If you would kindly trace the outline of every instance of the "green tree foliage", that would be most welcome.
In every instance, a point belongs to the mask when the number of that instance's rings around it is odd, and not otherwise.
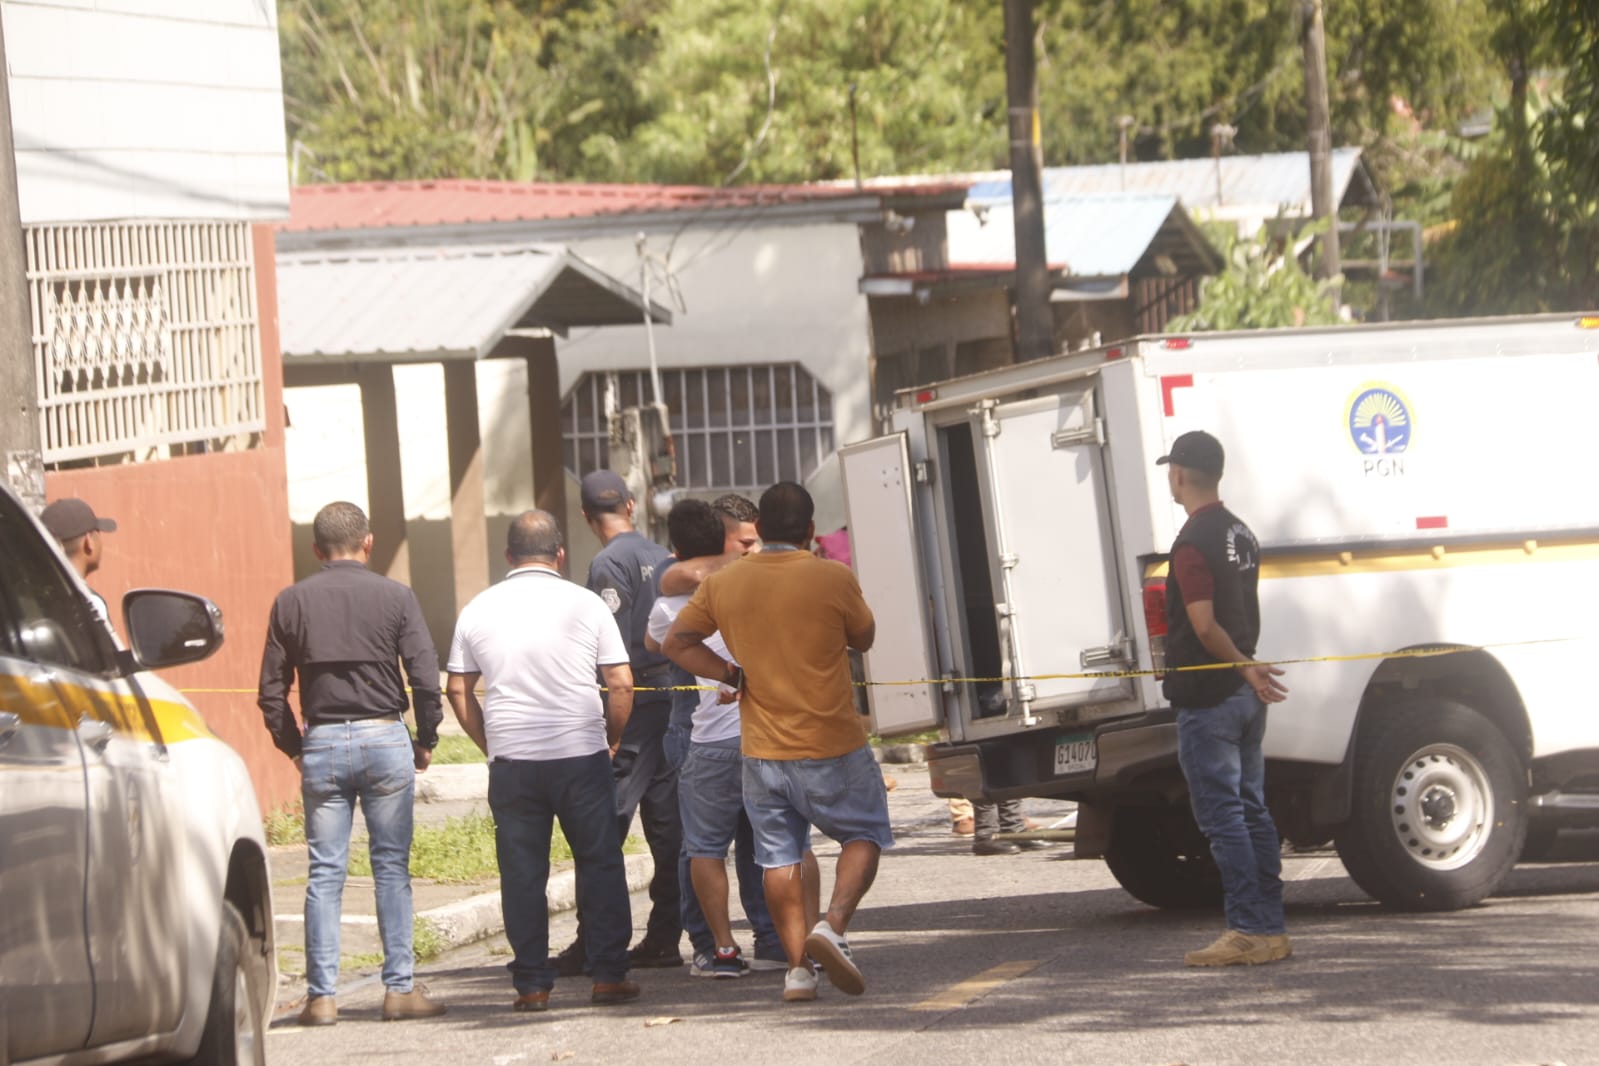
[[[1273,235],[1271,227],[1262,227],[1253,240],[1239,239],[1230,227],[1212,234],[1212,239],[1224,248],[1224,271],[1201,282],[1199,306],[1192,312],[1173,319],[1166,328],[1170,332],[1281,328],[1311,325],[1335,325],[1340,322],[1335,300],[1340,279],[1318,282],[1304,271],[1294,253],[1294,239]],[[1327,228],[1322,224],[1301,230],[1297,238],[1306,240]]]
[[[324,179],[460,176],[709,182],[846,178],[855,172],[856,141],[863,176],[1003,167],[1007,161],[1002,7],[992,0],[286,0],[281,14],[290,135],[313,153],[308,175]],[[1304,142],[1299,0],[1036,0],[1037,53],[1044,154],[1050,164],[1113,161],[1118,151],[1117,118],[1131,116],[1133,156],[1160,159],[1210,153],[1212,124],[1232,123],[1239,151],[1299,149]],[[1439,124],[1486,102],[1488,22],[1482,0],[1367,0],[1326,5],[1335,142],[1378,144],[1389,127],[1391,97],[1403,97],[1428,122]]]
[[[1004,160],[1003,75],[997,7],[946,0],[803,0],[793,3],[752,3],[733,0],[674,0],[658,19],[660,49],[638,72],[638,89],[654,116],[624,137],[605,131],[585,141],[583,173],[628,179],[717,184],[735,176],[740,181],[793,181],[852,177],[856,139],[862,175],[992,167]]]
[[[1479,314],[1584,309],[1599,305],[1599,155],[1591,132],[1599,111],[1599,10],[1573,0],[1540,0],[1532,5],[1512,0],[1490,0],[1499,20],[1493,40],[1509,79],[1509,99],[1497,112],[1494,131],[1452,192],[1450,232],[1434,246],[1428,305],[1437,314]]]
[[[1304,79],[1300,25],[1302,3],[1269,0],[1039,0],[1041,110],[1045,118],[1045,152],[1051,161],[1066,163],[1106,162],[1118,157],[1118,117],[1131,118],[1131,158],[1181,158],[1210,154],[1212,125],[1236,126],[1235,147],[1244,153],[1304,149]],[[1330,96],[1335,144],[1373,145],[1390,132],[1393,98],[1401,98],[1417,113],[1436,123],[1456,119],[1487,102],[1491,71],[1487,46],[1487,23],[1481,0],[1365,0],[1325,4]]]
[[[568,63],[569,39],[590,40],[596,16],[591,5],[539,3],[534,0],[290,0],[280,15],[287,118],[291,139],[309,152],[309,177],[330,180],[478,177],[530,179],[541,173],[540,156],[557,139],[592,123],[605,82],[578,84],[603,57],[626,53],[609,47],[631,27],[625,19],[613,19],[604,49],[595,47],[588,63]],[[604,4],[611,16],[627,5]]]

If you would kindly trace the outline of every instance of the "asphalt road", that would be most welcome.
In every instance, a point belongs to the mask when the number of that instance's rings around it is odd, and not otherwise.
[[[585,981],[561,982],[546,1015],[512,1014],[503,941],[463,949],[427,967],[421,977],[451,1012],[433,1021],[384,1024],[377,1019],[381,988],[369,977],[340,990],[341,1024],[314,1031],[279,1022],[267,1036],[269,1066],[432,1060],[502,1066],[545,1062],[614,1063],[787,1061],[925,1066],[967,1063],[1220,1064],[1236,1063],[1537,1064],[1599,1062],[1599,840],[1563,842],[1566,862],[1518,867],[1502,894],[1467,912],[1419,915],[1385,912],[1360,894],[1331,852],[1288,856],[1284,865],[1293,959],[1263,967],[1188,970],[1182,952],[1207,943],[1221,930],[1220,915],[1152,911],[1120,891],[1101,862],[1070,860],[1068,847],[989,859],[974,857],[925,788],[925,773],[892,767],[899,780],[893,806],[900,846],[885,856],[878,881],[857,918],[850,937],[867,980],[866,994],[849,998],[825,984],[815,1004],[782,1004],[780,974],[761,974],[729,982],[690,978],[686,970],[636,972],[644,997],[622,1008],[590,1008]],[[570,917],[553,922],[556,948],[571,935]],[[1058,805],[1032,803],[1029,814],[1061,813]],[[634,896],[635,921],[642,924],[648,900]],[[834,849],[820,846],[826,876]]]

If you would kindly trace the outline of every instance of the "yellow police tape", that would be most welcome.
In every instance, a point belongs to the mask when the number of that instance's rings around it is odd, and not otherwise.
[[[1427,646],[1394,651],[1306,657],[1256,661],[1252,663],[1215,663],[1155,670],[1151,669],[1046,673],[1016,676],[971,677],[855,682],[857,687],[907,687],[934,684],[1005,684],[1030,681],[1115,678],[1156,677],[1169,673],[1230,669],[1245,665],[1289,666],[1302,664],[1438,657],[1504,648],[1566,643],[1580,639],[1573,636],[1472,645]],[[715,685],[674,685],[670,686],[636,686],[634,692],[712,691],[723,687]],[[185,694],[255,694],[257,689],[211,688],[190,688],[179,690]]]

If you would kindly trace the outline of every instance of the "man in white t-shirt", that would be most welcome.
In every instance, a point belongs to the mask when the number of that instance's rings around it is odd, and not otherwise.
[[[474,598],[460,614],[446,667],[448,698],[464,730],[489,758],[489,802],[495,821],[505,929],[515,957],[508,965],[517,994],[513,1007],[519,1011],[545,1011],[557,975],[548,953],[547,883],[552,826],[558,817],[577,866],[579,903],[588,921],[588,954],[593,980],[591,1003],[606,1005],[637,999],[639,987],[627,978],[631,914],[617,817],[611,759],[632,708],[633,681],[626,648],[612,613],[598,595],[561,577],[565,554],[556,520],[545,511],[528,511],[513,521],[508,536],[506,578]],[[595,681],[597,669],[610,696],[603,705]],[[486,695],[480,704],[475,691],[481,678]]]

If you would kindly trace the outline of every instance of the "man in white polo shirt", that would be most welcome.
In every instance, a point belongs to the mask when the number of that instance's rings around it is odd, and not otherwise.
[[[519,1011],[544,1011],[557,975],[548,953],[547,885],[553,821],[558,817],[577,865],[579,904],[587,918],[593,1004],[616,1004],[638,998],[639,987],[627,978],[631,914],[618,826],[611,758],[632,708],[633,682],[627,651],[613,615],[598,595],[561,577],[565,554],[553,515],[537,510],[521,514],[510,526],[506,556],[511,569],[504,580],[472,599],[459,617],[447,665],[447,696],[464,730],[489,758],[489,802],[495,821],[505,929],[515,958],[508,965],[517,994],[513,1007]],[[598,669],[610,695],[603,706],[595,682]],[[480,705],[474,690],[481,678],[486,694]]]

